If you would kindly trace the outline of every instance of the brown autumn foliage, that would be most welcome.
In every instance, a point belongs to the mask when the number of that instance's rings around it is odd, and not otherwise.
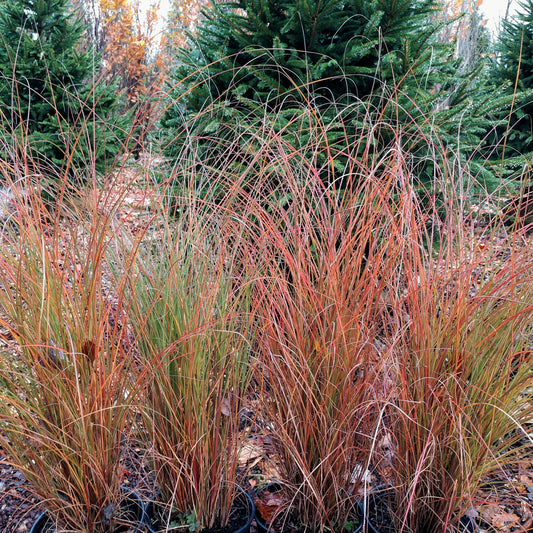
[[[140,0],[75,0],[74,5],[82,10],[86,22],[90,29],[90,42],[101,55],[105,74],[108,79],[118,79],[120,88],[127,91],[127,100],[130,105],[136,104],[141,97],[153,93],[154,89],[161,86],[166,66],[170,62],[161,55],[160,22],[161,17],[160,2],[156,0],[146,9],[142,9]]]
[[[134,3],[130,0],[99,0],[103,25],[102,36],[104,40],[103,57],[108,76],[112,78],[119,77],[121,87],[127,91],[127,96],[129,104],[135,104],[141,95],[147,92],[149,85],[155,81],[149,57],[153,48],[157,46],[155,33],[158,19],[158,4],[152,4],[141,21],[139,11],[139,2]]]
[[[187,32],[193,32],[199,21],[201,16],[201,9],[209,4],[209,0],[172,0],[171,7],[168,17],[168,28],[164,37],[167,50],[171,51],[181,46],[186,46],[187,42],[186,37]]]
[[[109,81],[117,79],[119,89],[125,92],[127,107],[135,110],[133,135],[136,139],[136,145],[133,150],[137,154],[142,150],[145,137],[152,124],[152,117],[159,92],[164,83],[170,62],[161,33],[161,13],[159,0],[155,0],[147,9],[142,6],[140,0],[75,0],[74,4],[83,11],[85,20],[90,30],[89,41],[102,56],[103,74]]]

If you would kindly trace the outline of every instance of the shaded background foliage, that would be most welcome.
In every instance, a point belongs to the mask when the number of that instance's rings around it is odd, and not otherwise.
[[[500,117],[504,117],[503,125],[495,130],[496,139],[504,137],[504,141],[498,152],[502,159],[508,160],[512,171],[519,174],[523,171],[524,166],[530,166],[533,149],[533,1],[529,0],[520,1],[518,14],[512,19],[503,20],[499,38],[495,45],[495,60],[490,71],[492,84],[503,87],[506,92],[516,93],[516,97],[510,106],[500,111]]]
[[[5,124],[26,128],[34,151],[53,164],[89,158],[85,146],[105,122],[107,139],[99,139],[95,165],[100,171],[112,160],[129,124],[111,110],[132,108],[136,127],[131,132],[139,151],[163,137],[163,147],[171,162],[181,155],[185,139],[193,135],[199,148],[195,156],[207,164],[221,153],[235,152],[245,162],[256,144],[257,125],[272,126],[296,145],[304,146],[314,135],[322,135],[328,147],[316,155],[323,164],[325,182],[345,185],[343,157],[330,158],[330,153],[356,149],[360,158],[387,150],[396,139],[391,132],[398,126],[422,190],[433,190],[435,170],[426,142],[420,142],[420,131],[428,138],[439,138],[448,152],[449,160],[467,169],[483,187],[494,191],[502,182],[501,177],[520,177],[531,152],[531,119],[528,66],[531,1],[523,2],[521,17],[505,20],[498,41],[493,43],[479,12],[480,1],[393,0],[328,0],[207,2],[203,0],[173,0],[165,22],[157,2],[142,11],[139,2],[128,0],[22,1],[8,0],[2,3],[5,45],[1,48]],[[153,109],[169,86],[168,110],[158,123]],[[14,93],[26,99],[12,106],[12,74],[18,79]],[[117,103],[116,88],[125,91],[125,98]],[[78,142],[79,126],[84,126],[84,143]],[[371,144],[353,142],[362,137],[372,139]],[[509,124],[513,130],[502,135]],[[41,26],[36,33],[30,26]],[[334,158],[335,168],[327,164]]]
[[[237,2],[215,2],[203,11],[203,18],[188,46],[179,48],[171,75],[170,106],[160,122],[169,139],[165,147],[167,156],[175,157],[179,154],[182,140],[192,133],[198,136],[202,161],[222,151],[234,150],[237,131],[246,140],[240,125],[266,121],[279,131],[305,143],[313,129],[306,126],[310,110],[325,124],[328,149],[345,150],[361,137],[374,138],[374,146],[359,144],[361,158],[370,149],[379,153],[396,141],[388,130],[400,127],[406,150],[411,154],[422,189],[432,188],[435,173],[426,142],[420,142],[420,130],[429,137],[438,137],[451,153],[456,152],[457,138],[461,135],[462,153],[457,155],[461,166],[468,160],[476,172],[485,172],[483,179],[496,181],[491,171],[483,166],[486,156],[477,150],[495,123],[494,111],[510,101],[509,93],[498,94],[489,87],[483,59],[476,48],[467,61],[457,54],[457,35],[443,41],[442,35],[454,21],[442,16],[440,3],[433,0],[410,0],[403,2],[388,0],[269,1],[241,0]],[[325,180],[344,186],[342,160],[337,158],[337,170],[327,175]],[[300,126],[286,128],[292,120]]]
[[[99,78],[100,56],[90,47],[83,50],[80,46],[86,28],[77,13],[71,11],[71,4],[66,0],[8,0],[0,4],[0,108],[0,119],[5,135],[6,150],[14,150],[17,144],[23,146],[35,161],[71,172],[88,167],[103,170],[112,162],[125,140],[129,126],[129,117],[115,113],[121,101],[114,84],[103,83]],[[78,172],[77,179],[86,179],[86,172]],[[12,131],[17,132],[13,142],[9,137]]]

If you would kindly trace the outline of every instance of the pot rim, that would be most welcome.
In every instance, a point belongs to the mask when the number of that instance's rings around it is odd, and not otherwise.
[[[235,533],[248,533],[252,522],[256,517],[256,512],[255,505],[251,496],[249,492],[237,486],[236,493],[236,498],[240,495],[244,496],[248,505],[248,518],[245,524],[238,529],[233,532]],[[152,509],[154,502],[153,498],[152,500],[148,501],[145,507],[146,511],[146,518],[145,523],[146,529],[148,533],[161,533],[157,528],[151,527],[150,522],[150,514],[154,511],[149,511]]]
[[[29,532],[30,533],[54,533],[55,531],[54,521],[48,510],[44,510],[38,515]],[[133,525],[135,533],[140,533],[144,530],[142,528],[147,522],[145,505],[139,494],[134,489],[124,486],[120,487],[121,492],[126,493],[133,501],[137,501],[139,505],[140,516],[135,527]]]

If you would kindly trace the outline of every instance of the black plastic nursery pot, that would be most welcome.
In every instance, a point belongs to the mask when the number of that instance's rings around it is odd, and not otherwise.
[[[359,526],[358,533],[394,533],[393,522],[390,512],[391,505],[394,492],[384,486],[378,486],[372,491],[368,493],[358,505],[358,515],[361,525]]]
[[[139,495],[133,490],[123,487],[122,490],[124,497],[121,504],[120,519],[125,523],[114,528],[113,533],[144,533],[146,529],[146,522],[145,507]],[[30,530],[30,533],[56,533],[55,521],[47,510],[40,514]]]
[[[359,520],[361,524],[357,530],[357,533],[397,533],[394,523],[392,514],[394,506],[394,490],[384,485],[376,487],[366,495],[364,499],[359,502],[358,511]],[[478,530],[477,525],[473,519],[463,515],[453,530],[456,533],[474,533]]]
[[[263,520],[258,509],[256,512],[256,521],[258,533],[283,533],[283,527],[277,528]],[[375,529],[363,529],[364,524],[363,517],[360,513],[360,509],[358,507],[356,519],[357,523],[349,533],[361,533],[365,531],[369,533],[374,533]],[[282,491],[282,484],[274,482],[268,484],[263,487],[256,493],[256,497],[260,497],[266,491],[272,494]]]
[[[250,528],[255,516],[255,507],[252,499],[246,491],[239,490],[236,496],[228,525],[222,528],[214,528],[211,530],[206,530],[210,533],[250,533]],[[148,533],[171,533],[175,530],[167,527],[168,520],[161,516],[160,507],[156,501],[148,503],[146,510],[147,522],[146,520],[147,528],[146,529]],[[184,530],[183,525],[180,525],[175,528],[176,533]],[[202,533],[206,531],[202,529]]]
[[[265,524],[261,520],[261,518],[256,515],[256,519],[257,529],[258,533],[283,533],[283,531],[275,531],[271,529]],[[367,529],[363,529],[364,525],[363,523],[359,523],[350,533],[361,533],[364,531],[370,533],[376,532],[376,530],[370,526],[371,527]]]

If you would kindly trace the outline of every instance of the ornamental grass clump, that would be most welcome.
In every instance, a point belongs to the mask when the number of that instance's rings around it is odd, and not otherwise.
[[[46,209],[40,193],[33,188],[21,169],[4,161],[2,167],[4,178],[10,182],[11,210],[3,229],[0,251],[0,321],[3,333],[0,354],[0,443],[6,462],[22,473],[28,482],[31,491],[43,502],[58,530],[91,533],[112,533],[121,521],[121,485],[124,480],[124,469],[121,459],[125,443],[134,423],[135,411],[132,407],[137,396],[135,367],[124,325],[125,310],[121,282],[112,287],[105,283],[103,273],[107,237],[113,216],[94,206],[83,212],[56,205],[56,216]],[[96,188],[85,197],[99,199],[99,194]],[[10,179],[13,175],[19,178],[17,184]]]
[[[380,341],[389,325],[388,301],[400,285],[402,247],[409,243],[411,218],[399,216],[402,184],[396,176],[397,156],[393,149],[367,165],[352,159],[342,180],[349,185],[341,192],[333,190],[319,178],[325,169],[315,167],[311,145],[306,153],[277,138],[257,156],[270,160],[265,170],[283,172],[284,184],[275,192],[245,196],[250,240],[250,256],[256,259],[257,278],[254,282],[254,296],[261,303],[257,305],[256,375],[261,384],[262,414],[268,424],[275,453],[280,457],[280,481],[288,498],[288,509],[282,509],[272,527],[317,532],[350,530],[357,522],[357,499],[368,490],[376,440],[383,430],[383,413],[390,390],[392,361],[381,356]],[[265,175],[262,183],[282,182]],[[265,197],[288,199],[284,202],[267,201]],[[329,168],[335,168],[335,159],[327,162]]]
[[[161,532],[173,521],[181,521],[200,529],[226,525],[237,491],[237,459],[243,434],[239,434],[239,415],[243,394],[249,381],[248,300],[246,289],[235,284],[233,268],[237,259],[231,248],[229,226],[191,198],[179,220],[165,219],[162,225],[134,251],[135,260],[130,271],[131,308],[130,317],[147,386],[144,422],[162,509],[159,519]]]
[[[523,455],[531,453],[532,440],[528,429],[533,417],[531,358],[531,324],[533,316],[533,257],[523,236],[511,235],[502,243],[502,227],[475,234],[465,218],[450,201],[444,228],[440,235],[438,252],[422,247],[423,232],[413,234],[411,247],[406,248],[401,261],[404,279],[404,290],[392,308],[398,327],[396,341],[389,351],[395,362],[394,382],[396,389],[387,408],[388,428],[388,448],[381,458],[380,467],[392,493],[391,521],[398,532],[455,531],[461,519],[463,525],[476,517],[475,507],[495,500],[495,495],[479,490],[491,474],[500,473],[512,487],[513,469]],[[437,243],[426,235],[426,242]]]

